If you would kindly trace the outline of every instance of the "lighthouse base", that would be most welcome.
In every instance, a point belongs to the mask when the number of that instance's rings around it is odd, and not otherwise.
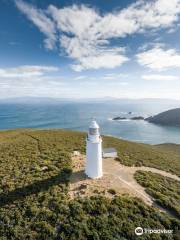
[[[89,178],[94,179],[98,179],[102,177],[104,175],[102,174],[97,176],[93,176],[85,171],[86,176]]]

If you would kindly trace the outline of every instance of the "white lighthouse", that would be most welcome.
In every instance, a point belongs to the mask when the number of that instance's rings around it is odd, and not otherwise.
[[[99,127],[96,121],[94,120],[90,123],[88,135],[86,141],[86,167],[85,171],[87,176],[91,178],[98,178],[102,177],[103,173],[102,172],[102,140],[99,131]]]

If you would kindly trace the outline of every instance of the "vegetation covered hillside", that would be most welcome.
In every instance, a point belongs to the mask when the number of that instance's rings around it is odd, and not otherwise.
[[[180,222],[176,219],[172,218],[166,214],[161,213],[156,209],[147,206],[139,200],[125,196],[116,196],[110,200],[101,195],[96,195],[89,198],[79,198],[70,200],[68,193],[69,189],[69,180],[72,171],[71,158],[71,154],[74,150],[78,150],[85,154],[85,133],[61,130],[16,130],[0,132],[0,240],[24,240],[28,239],[35,240],[69,240],[101,239],[105,240],[126,239],[136,239],[134,229],[138,226],[149,228],[174,229],[173,235],[144,235],[138,239],[178,239],[178,230],[180,226]],[[115,146],[119,152],[119,160],[123,163],[129,165],[145,164],[177,173],[180,169],[178,163],[178,155],[161,150],[157,150],[156,147],[128,142],[114,138],[104,137],[104,145]]]
[[[155,146],[161,150],[170,152],[180,155],[180,144],[173,144],[169,143],[165,143],[163,144],[159,144]]]
[[[147,118],[146,120],[150,122],[164,125],[175,126],[180,126],[180,108],[175,108],[177,109],[173,109],[163,112],[152,117]]]
[[[176,145],[172,144],[172,145],[168,147],[168,152],[165,147],[162,146],[162,148],[158,145],[154,146],[145,144],[137,143],[126,141],[111,137],[105,137],[103,138],[104,142],[104,147],[113,147],[117,149],[118,153],[118,158],[117,160],[119,161],[123,164],[129,166],[145,166],[157,168],[177,175],[180,176],[180,156],[179,151],[175,151],[180,148],[180,145]]]
[[[176,215],[180,218],[180,182],[170,178],[162,176],[156,173],[140,171],[139,171],[135,173],[135,177],[138,183],[139,183],[144,187],[146,188],[146,192],[152,196],[156,201],[159,204],[163,207],[164,207]]]

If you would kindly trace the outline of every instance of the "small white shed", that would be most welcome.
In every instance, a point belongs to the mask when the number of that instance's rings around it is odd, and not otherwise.
[[[104,148],[103,151],[103,157],[106,158],[116,158],[117,156],[117,152],[115,148]]]

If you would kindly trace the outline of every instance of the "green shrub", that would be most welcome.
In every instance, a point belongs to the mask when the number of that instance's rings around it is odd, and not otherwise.
[[[112,194],[113,195],[117,194],[115,193],[117,192],[113,189],[108,189],[108,193]]]

